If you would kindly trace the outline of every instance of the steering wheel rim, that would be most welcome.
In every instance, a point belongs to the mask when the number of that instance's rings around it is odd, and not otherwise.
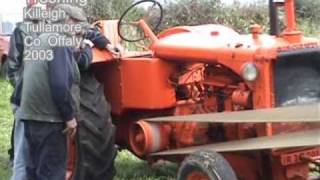
[[[155,27],[151,29],[153,30],[151,31],[156,31],[160,25],[163,19],[163,8],[161,4],[155,0],[142,0],[133,4],[128,8],[127,8],[121,16],[118,22],[118,24],[117,28],[118,34],[122,40],[124,40],[128,42],[137,42],[142,40],[146,38],[145,36],[141,38],[135,39],[129,39],[122,35],[121,30],[121,28],[122,22],[127,15],[130,10],[131,10],[138,5],[139,5],[146,2],[152,2],[154,7],[154,5],[155,5],[159,7],[160,11],[160,16],[158,21]]]

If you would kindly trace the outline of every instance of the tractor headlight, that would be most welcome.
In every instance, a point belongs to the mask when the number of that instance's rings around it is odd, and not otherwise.
[[[248,63],[244,65],[242,69],[242,74],[243,78],[247,81],[255,81],[257,78],[259,73],[257,68],[255,64],[251,63]]]

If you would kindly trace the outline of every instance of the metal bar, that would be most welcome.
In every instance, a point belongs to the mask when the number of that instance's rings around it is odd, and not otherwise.
[[[158,117],[154,118],[144,119],[145,121],[160,122],[196,122],[219,123],[282,123],[286,122],[290,123],[297,122],[320,122],[320,105],[318,102],[317,104],[286,107],[274,108],[269,109],[249,110],[245,111],[229,112],[215,113],[201,114],[197,114],[177,116]]]
[[[288,58],[297,56],[301,56],[320,55],[320,48],[306,48],[302,49],[298,49],[293,51],[286,52],[283,52],[279,53],[278,58]]]
[[[287,27],[286,31],[291,32],[291,31],[295,31],[296,29],[296,25],[295,8],[295,0],[286,0],[285,3],[285,7],[287,23]]]
[[[303,147],[316,146],[320,146],[320,130],[311,130],[307,131],[301,132],[283,134],[271,136],[267,136],[242,140],[231,141],[227,142],[213,144],[197,146],[190,147],[173,150],[164,151],[151,154],[152,156],[173,155],[183,155],[190,154],[198,150],[204,149],[207,150],[212,150],[218,152],[226,152],[247,151],[258,150],[277,149],[290,148]]]

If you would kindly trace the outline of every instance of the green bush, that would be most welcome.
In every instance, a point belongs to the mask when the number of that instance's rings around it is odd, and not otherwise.
[[[260,0],[255,3],[247,4],[240,3],[242,0],[236,0],[235,3],[228,5],[223,4],[220,0],[177,0],[175,1],[164,1],[163,5],[164,9],[164,18],[160,28],[160,30],[176,26],[185,25],[216,24],[222,24],[230,27],[241,33],[248,33],[250,25],[256,24],[260,24],[263,28],[265,32],[269,32],[269,21],[268,6],[264,0]],[[103,0],[88,0],[87,12],[90,20],[92,22],[99,19],[119,19],[124,10],[132,4],[135,0],[111,0],[107,1]],[[320,9],[320,1],[310,0],[296,0],[298,21],[299,28],[303,30],[308,35],[315,35],[319,34],[318,26],[320,23],[320,16],[316,16]],[[284,13],[282,11],[280,14],[282,21]]]
[[[125,10],[128,7],[135,1],[133,0],[88,0],[88,4],[86,8],[87,16],[89,17],[89,21],[92,22],[102,19],[118,19]]]

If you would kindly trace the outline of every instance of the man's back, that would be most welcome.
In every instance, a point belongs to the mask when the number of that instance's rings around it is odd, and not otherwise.
[[[35,51],[39,53],[40,51],[49,53],[45,57],[49,59],[26,59],[24,62],[24,73],[23,75],[24,79],[22,95],[21,108],[18,116],[22,119],[30,119],[38,121],[55,122],[65,122],[61,119],[61,115],[57,106],[53,98],[53,93],[62,89],[54,89],[53,81],[59,79],[70,85],[71,93],[72,94],[76,93],[76,88],[72,85],[80,83],[80,74],[76,63],[73,56],[73,52],[71,47],[55,48],[50,47],[47,42],[50,34],[42,34],[40,37],[42,43],[42,47],[27,47],[27,51],[31,53]],[[57,62],[59,64],[63,64],[63,66],[56,66]],[[53,55],[55,59],[50,59]],[[54,54],[50,55],[50,51]],[[62,53],[64,57],[60,57]]]

